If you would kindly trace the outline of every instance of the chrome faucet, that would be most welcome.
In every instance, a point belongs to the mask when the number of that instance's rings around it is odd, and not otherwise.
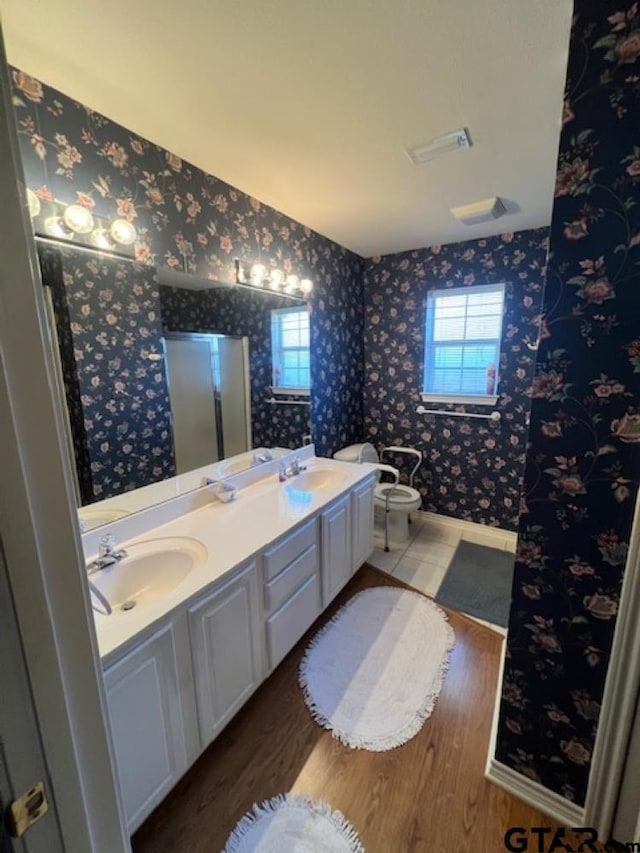
[[[298,457],[294,457],[291,463],[291,465],[284,470],[285,477],[289,478],[297,475],[303,471],[306,470],[306,466],[301,465]]]
[[[100,537],[99,544],[98,557],[87,566],[88,574],[90,575],[96,572],[114,564],[128,555],[125,549],[116,549],[116,542],[114,534],[106,534]]]

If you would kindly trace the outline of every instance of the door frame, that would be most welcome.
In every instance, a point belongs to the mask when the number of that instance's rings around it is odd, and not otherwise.
[[[0,212],[0,443],[3,449],[3,469],[0,481],[0,534],[3,541],[7,573],[49,776],[49,794],[55,804],[65,851],[107,851],[114,853],[130,850],[119,793],[116,785],[111,738],[107,723],[105,695],[90,602],[74,496],[73,474],[64,435],[64,414],[56,378],[53,344],[48,328],[36,250],[27,213],[26,193],[13,113],[9,74],[0,30],[0,191],[3,201]],[[18,694],[2,696],[9,712],[20,713]],[[9,763],[6,768],[10,778],[16,769]]]
[[[640,633],[637,629],[640,618],[640,491],[636,499],[628,556],[622,586],[618,612],[592,760],[585,806],[585,825],[597,828],[601,837],[607,837],[612,829],[627,754],[640,686]]]

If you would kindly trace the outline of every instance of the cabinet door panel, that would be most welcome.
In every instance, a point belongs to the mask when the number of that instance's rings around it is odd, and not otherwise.
[[[183,773],[187,765],[182,711],[180,703],[172,626],[169,625],[122,660],[112,666],[105,674],[109,718],[113,737],[117,769],[129,828],[132,832],[162,799]]]
[[[350,510],[349,495],[335,503],[321,515],[322,535],[323,604],[325,608],[345,584],[351,575],[352,571]]]
[[[352,573],[358,570],[363,563],[370,557],[374,549],[373,531],[374,519],[374,482],[369,482],[360,486],[354,490],[351,497],[352,508]]]
[[[207,745],[222,727],[242,705],[260,682],[259,651],[256,647],[255,615],[256,601],[256,578],[255,565],[253,564],[223,588],[209,596],[189,610],[189,617],[200,730],[203,746]]]

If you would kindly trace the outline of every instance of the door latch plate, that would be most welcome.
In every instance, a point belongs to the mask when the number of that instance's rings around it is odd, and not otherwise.
[[[39,781],[34,786],[11,803],[8,807],[8,817],[9,831],[12,837],[21,837],[27,829],[49,810],[43,782]]]

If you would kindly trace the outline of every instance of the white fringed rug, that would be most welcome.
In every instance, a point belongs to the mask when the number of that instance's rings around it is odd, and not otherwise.
[[[223,853],[364,853],[364,849],[354,829],[340,811],[332,810],[329,804],[303,796],[290,794],[280,796],[253,807],[238,823],[227,840]]]
[[[431,714],[440,691],[454,641],[454,633],[443,611],[429,599],[417,593],[393,587],[376,587],[358,593],[340,609],[330,622],[322,628],[309,645],[300,666],[300,681],[308,707],[316,721],[349,747],[383,751],[399,746],[413,737]]]

